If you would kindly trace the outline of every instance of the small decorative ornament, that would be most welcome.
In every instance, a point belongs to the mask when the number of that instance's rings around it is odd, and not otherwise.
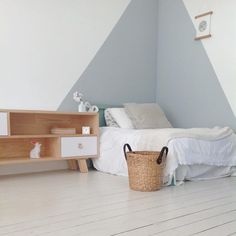
[[[34,145],[34,147],[30,152],[30,158],[32,159],[36,159],[40,158],[41,144],[37,142],[33,141],[30,143]]]
[[[73,98],[78,104],[79,102],[78,107],[78,112],[98,112],[99,110],[97,106],[93,105],[91,105],[87,100],[86,103],[83,99],[83,94],[76,91],[73,95]]]
[[[85,104],[83,100],[83,94],[76,91],[73,95],[73,99],[78,103],[78,112],[86,112],[86,109]]]
[[[86,103],[85,101],[85,106],[87,111],[90,112],[98,112],[99,110],[99,108],[97,106],[93,105],[92,105],[87,101]]]
[[[213,11],[210,11],[196,16],[195,17],[196,35],[195,40],[199,40],[211,37],[211,17],[213,13]]]
[[[82,129],[82,134],[85,135],[89,135],[90,133],[90,127],[88,126],[83,126]]]
[[[83,101],[81,101],[78,106],[78,112],[86,112],[86,107]]]

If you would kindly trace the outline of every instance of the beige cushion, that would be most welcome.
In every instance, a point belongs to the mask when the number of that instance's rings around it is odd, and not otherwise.
[[[167,119],[164,113],[158,104],[154,103],[137,104],[135,103],[125,103],[124,106],[127,114],[131,120],[133,125],[136,129],[145,129],[166,128],[170,128],[172,127],[170,123]]]

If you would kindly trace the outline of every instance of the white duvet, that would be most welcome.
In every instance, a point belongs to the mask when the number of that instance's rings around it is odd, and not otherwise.
[[[236,166],[236,136],[230,128],[220,128],[216,127],[212,129],[205,128],[185,129],[152,129],[140,130],[105,127],[100,129],[100,158],[93,161],[94,167],[98,170],[108,173],[127,176],[127,167],[123,152],[123,144],[128,143],[131,145],[132,149],[137,151],[142,150],[160,150],[164,146],[168,146],[169,150],[166,166],[164,173],[165,177],[170,181],[175,174],[178,167],[178,175],[184,175],[182,174],[188,170],[186,168],[190,166],[202,166],[210,168],[211,167],[225,167],[221,171],[229,170],[227,174],[229,174],[230,168]]]

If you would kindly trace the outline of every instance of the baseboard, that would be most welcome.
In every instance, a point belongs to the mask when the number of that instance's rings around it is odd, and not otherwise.
[[[31,173],[48,171],[59,170],[68,169],[67,162],[65,161],[57,161],[55,162],[51,162],[33,163],[20,164],[8,165],[4,165],[0,166],[0,176],[3,175],[19,174],[26,173]]]

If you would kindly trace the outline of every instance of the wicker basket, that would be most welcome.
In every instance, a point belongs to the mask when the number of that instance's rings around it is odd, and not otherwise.
[[[166,157],[168,153],[168,147],[163,147],[161,152],[147,151],[139,151],[133,152],[129,144],[125,144],[123,150],[124,148],[125,159],[126,157],[128,167],[129,181],[130,188],[133,190],[146,192],[155,191],[160,189],[162,185],[163,176],[162,174],[165,163]],[[127,149],[129,150],[127,153]]]

